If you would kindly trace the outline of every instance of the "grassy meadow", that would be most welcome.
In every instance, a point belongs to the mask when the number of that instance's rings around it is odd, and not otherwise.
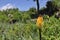
[[[36,25],[36,20],[32,21],[33,20],[28,20],[27,22],[23,22],[21,21],[17,22],[14,24],[5,23],[4,21],[4,23],[0,22],[0,40],[39,40],[39,33],[38,29]],[[53,16],[49,18],[45,17],[44,18],[44,23],[42,29],[42,40],[60,40],[60,19],[57,19]]]
[[[38,20],[36,19],[38,15],[41,14],[43,16],[43,24],[41,29],[42,29],[42,33],[41,33],[42,38],[41,38],[42,40],[60,40],[60,7],[59,6],[60,5],[60,1],[59,0],[58,1],[57,0],[53,1],[51,0],[51,1],[48,1],[46,2],[46,7],[43,7],[43,8],[39,9],[39,3],[36,4],[37,5],[37,9],[35,8],[34,7],[30,8],[27,11],[20,11],[19,8],[7,9],[6,10],[3,10],[2,11],[0,10],[0,40],[41,40],[39,38],[40,35],[39,35],[39,29],[37,28],[36,21]],[[15,23],[12,23],[13,21],[15,21]],[[37,2],[38,0],[35,0]],[[56,18],[58,17],[59,19]],[[23,4],[24,2],[22,2]],[[23,9],[24,10],[24,8]],[[51,16],[49,17],[49,16]],[[57,16],[55,17],[55,16]],[[57,1],[57,2],[56,1]],[[55,3],[56,2],[56,3]],[[19,5],[19,4],[18,5]],[[22,7],[22,6],[21,6]],[[37,11],[38,10],[38,11]],[[37,13],[38,13],[38,14]]]

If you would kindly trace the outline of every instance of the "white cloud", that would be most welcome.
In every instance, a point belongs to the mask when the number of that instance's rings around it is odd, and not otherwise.
[[[6,5],[1,7],[0,10],[12,9],[16,7],[15,6],[9,3],[7,4]]]

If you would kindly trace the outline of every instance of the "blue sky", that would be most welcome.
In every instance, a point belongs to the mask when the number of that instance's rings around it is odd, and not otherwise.
[[[0,8],[8,4],[14,5],[16,7],[20,9],[18,10],[25,11],[32,7],[36,7],[36,2],[35,2],[32,0],[0,0]],[[47,1],[48,0],[39,0],[40,4],[40,8],[45,6]]]

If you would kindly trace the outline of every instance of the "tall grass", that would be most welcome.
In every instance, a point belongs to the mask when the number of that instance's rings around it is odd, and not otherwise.
[[[0,40],[39,40],[39,33],[38,29],[36,25],[36,21],[33,21],[29,20],[28,22],[24,23],[25,22],[20,22],[20,21],[15,23],[15,24],[4,23],[0,22]],[[48,19],[44,19],[44,24],[42,28],[42,40],[60,40],[60,20],[58,20],[52,16],[53,17],[51,17]]]

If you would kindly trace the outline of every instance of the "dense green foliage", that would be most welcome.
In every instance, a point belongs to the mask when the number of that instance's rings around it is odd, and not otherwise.
[[[9,9],[1,11],[0,12],[0,40],[39,40],[39,31],[36,25],[36,18],[34,19],[31,18],[31,15],[35,14],[36,15],[32,17],[38,16],[36,14],[37,12],[35,8],[33,8],[35,7],[31,8],[27,11],[18,11],[20,10],[16,8],[14,9]],[[44,19],[42,29],[42,40],[60,40],[60,18],[58,19],[56,19],[54,13],[57,11],[55,11],[56,9],[55,10],[56,6],[53,2],[49,1],[48,1],[46,5],[46,8],[42,8],[40,11],[40,13],[44,14],[44,15],[43,16]],[[8,22],[13,20],[17,20],[17,22],[12,24],[11,22],[11,24]],[[49,16],[43,13],[45,13],[45,12],[50,15],[51,14],[54,16],[49,17]],[[52,13],[53,13],[53,14],[52,14]]]
[[[0,12],[0,21],[3,22],[7,22],[12,19],[14,19],[19,21],[22,20],[20,21],[25,21],[26,19],[30,19],[30,14],[33,12],[29,11],[31,12],[26,11],[28,12],[23,11],[25,12],[20,11],[16,8],[14,9],[9,9],[1,11]]]
[[[60,7],[60,0],[51,0],[54,1],[57,6]]]
[[[23,21],[23,23],[19,21],[20,22],[14,23],[16,24],[3,23],[0,22],[0,40],[39,40],[39,33],[38,29],[36,25],[36,20],[34,21],[30,20],[28,21],[26,22],[28,23],[24,23]],[[60,40],[60,18],[59,20],[57,19],[53,16],[49,18],[47,17],[49,16],[44,16],[44,24],[42,28],[42,40]]]

